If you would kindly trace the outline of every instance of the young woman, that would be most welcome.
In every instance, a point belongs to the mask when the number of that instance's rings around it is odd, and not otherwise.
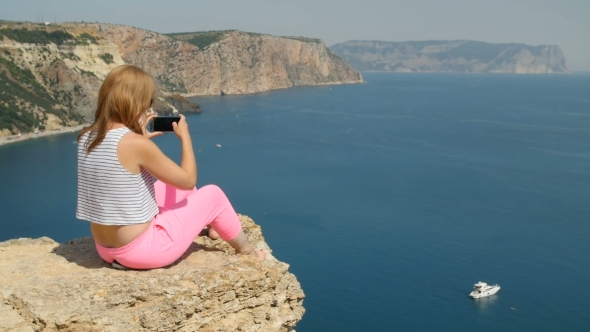
[[[197,172],[195,158],[187,123],[182,114],[180,121],[174,124],[174,131],[183,148],[180,166],[166,156],[150,139],[163,133],[147,132],[146,125],[156,115],[148,115],[147,110],[151,107],[156,96],[156,89],[153,79],[139,67],[124,65],[111,70],[100,88],[94,123],[83,129],[78,138],[78,196],[76,217],[91,222],[91,230],[99,255],[108,263],[115,262],[126,267],[136,269],[152,269],[170,265],[180,257],[205,227],[211,226],[210,237],[219,236],[230,244],[238,254],[248,254],[264,260],[265,252],[254,250],[243,232],[238,217],[224,193],[216,186],[211,185],[196,189]],[[153,177],[159,180],[154,183]]]

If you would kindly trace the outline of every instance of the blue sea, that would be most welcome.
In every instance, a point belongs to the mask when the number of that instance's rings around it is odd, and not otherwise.
[[[293,88],[254,95],[193,98],[205,113],[187,116],[197,156],[200,186],[213,183],[223,188],[239,213],[248,215],[261,225],[265,237],[277,258],[288,263],[306,293],[304,318],[296,328],[298,332],[319,331],[587,331],[590,324],[590,90],[590,75],[521,75],[387,74],[365,73],[366,84]],[[0,241],[12,238],[48,236],[60,242],[89,235],[88,223],[75,219],[76,189],[76,155],[75,134],[65,134],[0,147]],[[477,281],[502,285],[499,294],[475,301],[467,296]],[[175,160],[180,160],[179,141],[171,134],[156,139],[156,143]]]

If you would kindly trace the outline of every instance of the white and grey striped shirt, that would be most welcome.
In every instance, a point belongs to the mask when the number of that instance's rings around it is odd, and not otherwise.
[[[125,225],[145,223],[151,220],[159,211],[156,201],[152,176],[144,169],[137,175],[129,172],[120,164],[117,153],[118,144],[121,138],[131,130],[127,128],[119,128],[108,131],[104,140],[87,155],[85,146],[91,134],[87,133],[82,136],[78,144],[78,192],[76,218],[106,225]]]

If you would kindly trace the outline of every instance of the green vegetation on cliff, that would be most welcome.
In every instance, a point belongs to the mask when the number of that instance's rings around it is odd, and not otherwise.
[[[46,44],[53,43],[59,45],[64,44],[65,42],[74,38],[71,34],[65,31],[61,31],[59,30],[51,32],[48,32],[44,30],[30,30],[26,28],[18,29],[13,29],[5,28],[0,30],[0,34],[10,39],[18,42],[25,43]]]
[[[110,53],[103,53],[105,54],[101,54],[97,56],[102,59],[106,64],[110,64],[114,62],[113,57]]]
[[[44,27],[36,29],[21,28],[17,29],[5,28],[0,29],[0,35],[17,42],[24,43],[47,45],[47,44],[52,43],[59,45],[67,44],[69,43],[77,45],[83,45],[98,44],[98,38],[87,33],[83,33],[76,37],[64,30],[56,30],[49,33]]]
[[[70,120],[74,120],[79,122],[83,121],[83,117],[76,112],[71,111],[69,112],[58,106],[62,101],[57,99],[50,95],[46,89],[38,83],[35,77],[29,69],[21,68],[8,59],[0,57],[0,86],[2,86],[0,93],[0,130],[4,129],[15,130],[23,132],[29,132],[36,128],[44,129],[41,125],[47,118],[45,113],[54,114],[61,120],[64,125]],[[41,119],[33,110],[43,113]],[[55,96],[59,97],[59,93]]]
[[[40,124],[38,117],[32,112],[23,110],[28,108],[25,103],[31,103],[43,108],[47,107],[51,110],[51,105],[49,101],[44,98],[35,95],[21,85],[15,84],[13,80],[9,79],[5,72],[0,72],[0,85],[4,86],[0,94],[0,130],[5,129],[13,130],[15,128],[23,132],[31,131]]]
[[[0,58],[0,65],[7,69],[10,75],[14,81],[20,83],[18,84],[29,89],[30,98],[24,98],[25,100],[29,99],[40,106],[44,108],[48,111],[52,108],[51,103],[52,98],[42,86],[37,82],[35,77],[30,70],[17,67],[14,63],[9,60],[4,58]]]
[[[83,33],[81,34],[75,38],[75,43],[79,45],[85,45],[94,44],[98,44],[98,38],[91,35],[87,33]]]
[[[223,39],[228,33],[237,31],[239,30],[222,30],[218,31],[191,32],[173,33],[165,34],[165,35],[179,40],[184,41],[203,49],[210,45],[219,41]],[[304,37],[300,36],[283,36],[279,38],[283,38],[290,39],[300,41],[306,43],[323,43],[322,39]],[[260,33],[248,32],[240,31],[240,33],[249,35],[253,37],[266,35]]]
[[[4,86],[0,94],[0,130],[5,129],[11,130],[16,128],[22,131],[30,131],[38,125],[38,118],[31,112],[22,111],[15,99],[14,96],[19,97],[26,96],[29,92],[19,85],[13,84],[4,72],[0,72],[0,85]]]
[[[323,41],[321,39],[313,38],[298,36],[284,36],[280,38],[284,38],[289,39],[300,41],[306,43],[323,43]]]
[[[226,34],[233,30],[226,30],[222,31],[216,31],[196,32],[176,33],[164,34],[173,38],[184,41],[196,46],[200,49],[203,49],[212,44],[222,39]]]

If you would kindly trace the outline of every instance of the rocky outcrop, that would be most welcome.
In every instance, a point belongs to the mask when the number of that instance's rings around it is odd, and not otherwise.
[[[294,275],[288,272],[288,265],[276,260],[262,237],[260,228],[250,218],[240,216],[244,230],[255,247],[265,249],[268,254],[265,263],[252,258],[234,255],[232,249],[221,240],[213,241],[205,237],[199,238],[181,259],[171,267],[147,271],[122,271],[111,268],[98,257],[92,239],[85,238],[59,244],[48,238],[12,240],[0,243],[0,330],[5,331],[250,331],[290,331],[301,318],[304,312],[302,305],[304,294]]]
[[[568,72],[564,55],[558,46],[531,46],[523,44],[493,44],[481,42],[460,40],[456,41],[394,42],[376,41],[351,41],[335,45],[330,48],[351,64],[356,70],[365,71],[406,72],[446,72],[469,73],[564,73]]]

